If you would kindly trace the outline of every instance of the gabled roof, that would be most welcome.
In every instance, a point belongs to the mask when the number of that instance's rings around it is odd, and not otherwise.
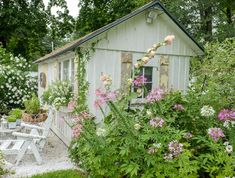
[[[86,42],[102,33],[107,31],[108,30],[133,17],[137,15],[150,8],[155,8],[163,10],[170,18],[186,35],[203,51],[204,51],[204,48],[188,33],[185,29],[166,9],[159,1],[153,1],[132,12],[129,14],[99,29],[87,35],[69,43],[62,47],[57,49],[50,53],[42,57],[35,61],[35,63],[39,63],[51,58],[58,56],[66,52],[73,50],[80,45]]]

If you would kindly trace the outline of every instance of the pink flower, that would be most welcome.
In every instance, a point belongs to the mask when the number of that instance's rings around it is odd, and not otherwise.
[[[140,75],[136,77],[133,82],[135,84],[133,85],[139,87],[145,84],[143,83],[146,83],[147,79],[148,78],[146,78],[142,75]]]
[[[74,101],[70,101],[68,104],[67,108],[70,110],[74,110],[74,109],[76,105],[76,101],[72,100]]]
[[[73,127],[73,137],[79,137],[81,133],[82,129],[82,125],[80,124],[79,124]]]
[[[164,41],[166,44],[167,45],[171,45],[172,44],[174,39],[175,39],[175,36],[173,35],[167,35],[169,36],[165,37]]]
[[[210,128],[209,130],[208,128],[208,133],[212,138],[213,140],[217,141],[220,139],[218,138],[224,137],[225,137],[225,136],[221,128]]]
[[[148,103],[158,102],[158,101],[162,100],[162,99],[164,95],[164,90],[163,90],[159,88],[156,88],[154,89],[148,94],[146,98]]]
[[[182,151],[183,153],[183,144],[180,143],[176,140],[171,141],[168,145],[168,148],[171,153],[173,156],[178,156]]]
[[[235,119],[235,111],[227,109],[224,109],[220,111],[218,115],[218,118],[223,121],[228,120],[230,120]]]
[[[156,127],[163,127],[163,124],[166,122],[162,119],[157,117],[152,119],[151,119],[149,123],[151,126]]]
[[[117,93],[116,92],[108,91],[102,91],[101,89],[97,89],[96,92],[97,99],[94,103],[95,108],[98,108],[105,104],[109,101],[114,101],[116,99],[117,95]]]
[[[175,104],[173,108],[173,109],[181,111],[185,110],[184,109],[183,105],[179,104]]]
[[[112,83],[112,79],[110,75],[103,74],[100,78],[100,79],[103,83],[105,86],[110,86]]]

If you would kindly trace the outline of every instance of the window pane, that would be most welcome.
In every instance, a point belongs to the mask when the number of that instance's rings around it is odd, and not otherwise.
[[[72,59],[71,62],[71,82],[73,90],[74,88],[74,80],[75,75],[74,71],[75,73],[74,68],[74,59]]]
[[[153,68],[151,67],[144,67],[144,74],[146,79],[147,77],[147,82],[152,82],[152,74]]]
[[[62,75],[61,72],[62,74],[61,67],[61,62],[59,62],[59,80],[62,80]],[[57,74],[56,73],[56,75],[57,75]]]
[[[63,62],[63,80],[69,80],[69,60],[67,60]]]

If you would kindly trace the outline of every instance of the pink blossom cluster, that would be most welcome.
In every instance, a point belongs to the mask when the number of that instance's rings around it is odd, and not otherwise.
[[[172,44],[174,39],[175,39],[175,36],[173,35],[169,35],[165,37],[164,41],[166,45],[171,45]]]
[[[221,128],[211,128],[209,129],[208,130],[208,134],[211,136],[214,141],[218,141],[219,139],[220,138],[225,137],[225,136]]]
[[[82,129],[82,125],[80,124],[76,124],[78,125],[74,126],[72,132],[73,130],[73,137],[79,137],[81,133]]]
[[[184,111],[184,109],[183,105],[179,104],[175,104],[173,107],[173,109],[181,111]]]
[[[227,120],[231,120],[235,119],[235,111],[228,109],[224,109],[220,111],[218,115],[218,118],[223,121]]]
[[[110,75],[103,74],[100,78],[101,81],[103,82],[104,86],[109,87],[112,83],[112,79]]]
[[[98,108],[105,104],[109,101],[112,101],[116,99],[117,95],[117,93],[116,92],[108,91],[102,91],[101,89],[97,89],[96,91],[96,95],[98,99],[94,102],[94,106],[97,108]]]
[[[160,47],[164,45],[170,45],[172,44],[175,37],[174,35],[167,35],[169,36],[165,37],[164,41],[160,43],[156,44],[153,45],[152,48],[148,49],[146,54],[145,55],[142,59],[138,60],[136,64],[134,64],[134,67],[138,69],[139,68],[143,66],[149,62],[156,54],[156,50]]]
[[[163,89],[160,88],[156,88],[154,89],[147,95],[146,100],[147,98],[147,103],[150,103],[157,102],[163,99],[164,94],[165,94]]]
[[[74,110],[74,109],[76,106],[76,102],[77,101],[73,100],[69,102],[67,108],[70,110]]]
[[[84,120],[85,119],[94,118],[94,116],[89,113],[85,111],[84,111],[82,112],[81,112],[77,115],[74,116],[74,120],[78,121],[79,122]]]
[[[149,123],[150,125],[154,127],[163,127],[163,126],[165,122],[163,119],[157,117],[152,119],[149,121]]]
[[[136,77],[133,82],[134,86],[141,87],[143,85],[145,85],[143,84],[147,82],[147,78],[144,77],[144,75],[140,75]]]
[[[182,151],[183,153],[183,144],[180,143],[176,140],[171,141],[168,145],[168,148],[170,152],[173,156],[178,156]]]

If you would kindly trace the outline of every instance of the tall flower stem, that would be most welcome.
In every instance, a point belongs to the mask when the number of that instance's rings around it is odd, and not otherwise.
[[[121,113],[118,109],[113,103],[113,102],[110,101],[108,104],[109,104],[110,109],[112,109],[115,115],[119,117],[125,126],[127,130],[129,130],[134,136],[134,134],[131,129],[130,131],[127,123],[126,120],[126,119]]]

